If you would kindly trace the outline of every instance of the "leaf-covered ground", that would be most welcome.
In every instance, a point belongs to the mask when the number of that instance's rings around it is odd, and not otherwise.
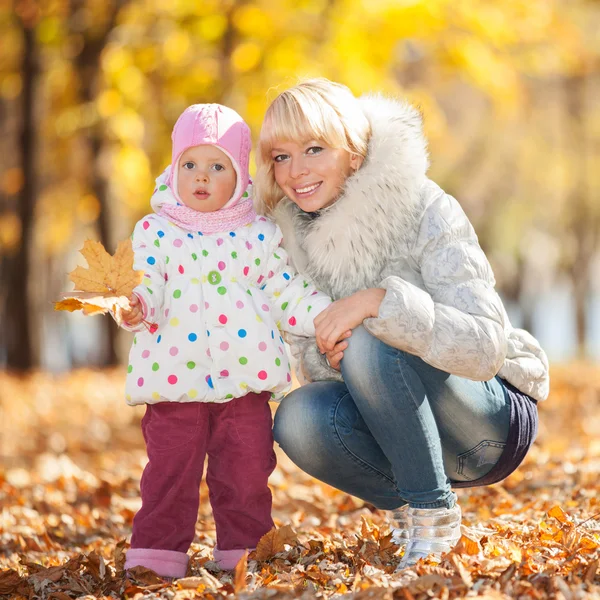
[[[541,407],[541,428],[538,440],[523,466],[503,484],[459,493],[465,524],[461,544],[438,565],[425,563],[401,573],[393,573],[400,557],[388,534],[385,513],[310,479],[278,452],[279,465],[271,480],[274,497],[274,517],[278,528],[249,557],[248,566],[233,573],[216,571],[210,561],[215,530],[204,484],[201,489],[201,505],[187,578],[167,583],[140,568],[132,581],[124,578],[122,568],[133,516],[139,505],[138,487],[145,456],[138,422],[144,409],[127,407],[123,400],[123,372],[81,371],[60,377],[42,373],[20,378],[0,373],[0,598],[89,599],[98,598],[219,599],[235,595],[245,598],[335,597],[345,593],[358,598],[397,598],[409,600],[431,598],[600,598],[600,371],[591,366],[579,365],[553,369],[552,397]]]

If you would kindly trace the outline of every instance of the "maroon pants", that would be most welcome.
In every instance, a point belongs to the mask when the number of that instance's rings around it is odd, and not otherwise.
[[[199,490],[205,457],[208,453],[207,484],[216,527],[218,550],[254,548],[261,537],[274,526],[271,516],[272,497],[266,481],[276,465],[273,443],[271,414],[268,402],[270,393],[252,394],[221,404],[196,402],[186,403],[164,402],[148,406],[141,424],[149,459],[141,480],[142,507],[134,518],[131,547],[186,552],[194,538],[199,502]]]

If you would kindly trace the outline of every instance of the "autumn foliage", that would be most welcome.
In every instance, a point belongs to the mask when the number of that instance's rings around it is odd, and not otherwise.
[[[423,562],[410,570],[394,574],[400,553],[392,541],[384,512],[313,480],[278,453],[279,465],[271,479],[276,527],[234,572],[218,572],[210,560],[216,537],[206,487],[202,484],[199,518],[187,577],[174,583],[164,581],[151,572],[139,567],[126,581],[123,566],[132,519],[139,506],[139,480],[145,457],[138,421],[144,408],[123,405],[123,371],[77,371],[62,377],[39,373],[22,379],[0,374],[2,401],[2,465],[0,469],[0,545],[0,597],[56,600],[106,598],[214,599],[230,597],[261,598],[331,597],[345,592],[359,598],[425,599],[430,598],[586,598],[600,595],[600,508],[598,474],[600,467],[600,375],[592,368],[582,365],[554,370],[551,398],[541,406],[541,434],[523,466],[501,485],[458,492],[464,516],[463,536],[457,548],[439,564]]]

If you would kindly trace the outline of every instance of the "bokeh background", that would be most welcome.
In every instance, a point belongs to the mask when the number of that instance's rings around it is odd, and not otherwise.
[[[53,301],[73,287],[66,274],[83,261],[78,252],[87,238],[101,241],[111,252],[148,210],[155,179],[170,161],[170,131],[181,110],[195,102],[219,102],[232,106],[248,120],[256,139],[266,107],[276,94],[304,77],[325,76],[348,85],[357,94],[375,91],[408,99],[422,109],[431,155],[431,177],[459,200],[472,221],[489,258],[514,325],[528,328],[541,342],[551,360],[551,397],[540,406],[540,432],[523,465],[505,481],[492,487],[459,491],[465,525],[494,532],[475,556],[461,550],[443,570],[423,566],[423,587],[405,597],[462,597],[466,594],[488,598],[545,597],[600,597],[600,369],[600,34],[600,0],[0,0],[0,597],[25,598],[43,589],[47,597],[99,597],[126,586],[120,567],[134,512],[140,507],[139,478],[147,459],[138,423],[144,408],[124,406],[125,361],[132,335],[118,330],[111,318],[53,312]],[[271,478],[276,525],[292,525],[302,538],[283,558],[253,568],[251,598],[297,598],[300,589],[328,595],[390,586],[396,562],[373,550],[370,525],[386,529],[384,512],[308,478],[277,449],[279,465]],[[214,526],[204,483],[190,573],[201,574],[215,543]],[[228,574],[205,581],[207,595],[194,596],[224,599],[233,590]],[[339,571],[320,571],[318,565],[340,561]],[[97,577],[98,554],[107,566],[106,577]],[[174,599],[172,590],[142,596]]]
[[[73,287],[65,275],[81,260],[77,252],[86,238],[100,239],[111,253],[148,209],[155,178],[170,161],[170,130],[179,113],[192,102],[219,102],[232,106],[247,119],[256,138],[265,109],[277,93],[307,76],[324,76],[347,84],[357,95],[374,90],[407,98],[422,108],[432,157],[431,177],[462,203],[492,264],[513,323],[533,331],[554,362],[600,358],[600,200],[600,2],[589,0],[183,0],[2,0],[0,12],[0,367],[22,370],[38,367],[59,373],[81,365],[114,365],[124,361],[131,336],[118,331],[111,319],[53,312],[52,301]]]

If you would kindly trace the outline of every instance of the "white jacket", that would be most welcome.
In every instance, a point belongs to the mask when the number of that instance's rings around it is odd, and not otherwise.
[[[457,201],[427,178],[428,156],[419,113],[409,105],[378,96],[368,96],[360,100],[373,129],[367,157],[360,169],[348,179],[341,197],[317,216],[305,214],[288,199],[281,200],[274,212],[274,218],[283,230],[285,245],[296,268],[310,276],[319,288],[337,299],[369,287],[382,287],[387,291],[376,318],[365,320],[364,325],[369,331],[387,344],[418,356],[436,368],[469,379],[486,381],[498,375],[537,400],[546,399],[549,389],[548,360],[537,341],[526,331],[513,328],[494,286],[494,276],[471,224]],[[300,371],[307,380],[340,379],[340,374],[328,367],[312,342],[290,338],[293,353],[301,358]]]
[[[278,328],[303,336],[314,336],[313,319],[332,301],[290,267],[287,254],[281,246],[282,234],[278,226],[264,217],[258,217],[251,223],[234,231],[216,234],[189,233],[157,214],[150,214],[138,222],[133,233],[134,268],[145,271],[144,282],[134,290],[145,306],[146,322],[130,330],[136,331],[129,357],[126,391],[127,404],[155,403],[163,401],[186,402],[224,402],[251,392],[271,391],[275,400],[289,389],[291,380],[288,358]]]

